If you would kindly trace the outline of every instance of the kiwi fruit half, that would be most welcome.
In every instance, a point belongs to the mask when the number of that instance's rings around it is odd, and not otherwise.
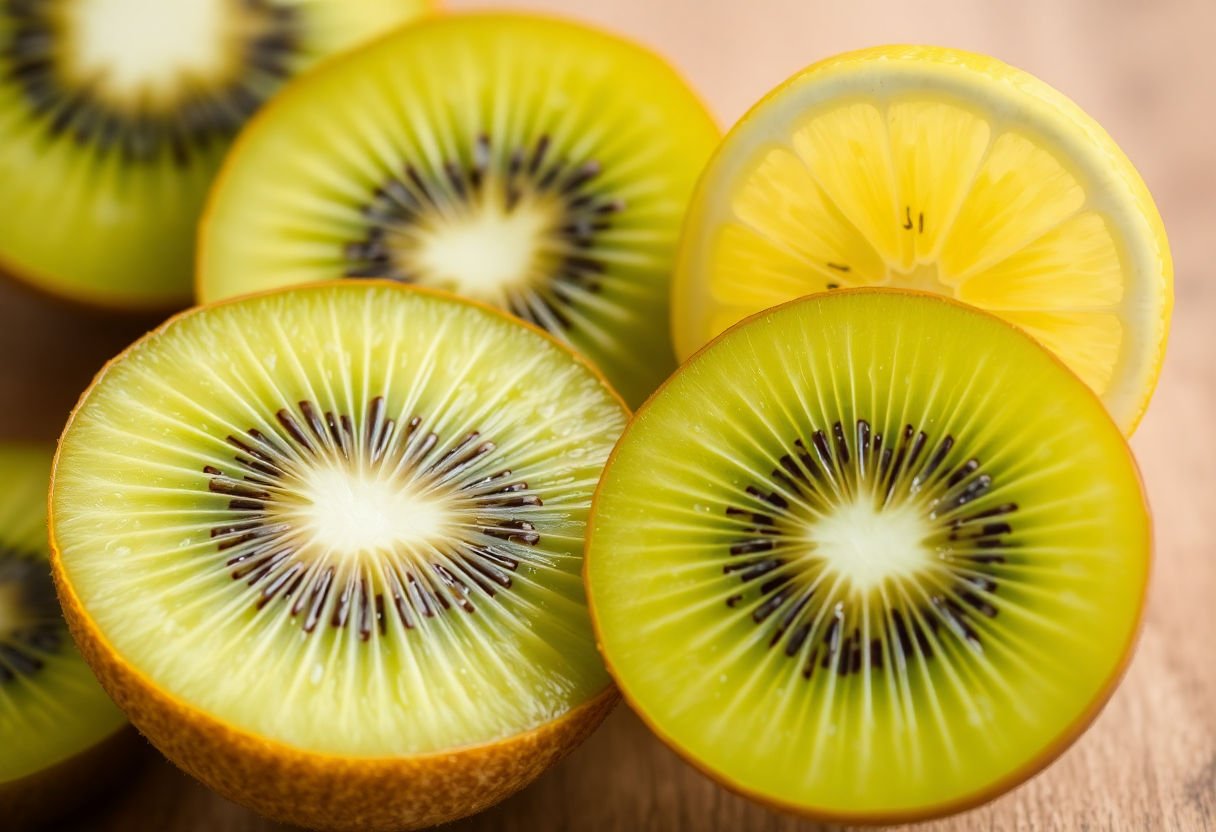
[[[102,682],[140,730],[172,760],[222,794],[274,818],[321,829],[388,830],[430,825],[483,809],[529,782],[596,727],[617,696],[594,646],[580,577],[585,524],[598,474],[628,415],[621,401],[589,364],[545,334],[487,306],[387,281],[337,281],[238,299],[184,313],[134,345],[106,368],[82,399],[60,441],[51,494],[52,550],[68,622]]]
[[[416,17],[431,5],[423,0],[0,0],[0,191],[0,269],[43,290],[84,303],[117,308],[167,308],[190,300],[196,225],[208,185],[235,132],[284,81],[321,58]]]
[[[429,19],[348,54],[294,84],[248,126],[218,177],[202,222],[197,291],[202,302],[299,282],[343,278],[387,278],[447,289],[493,304],[543,328],[592,359],[632,407],[653,391],[676,365],[669,335],[669,282],[682,215],[696,178],[720,136],[709,115],[681,78],[659,56],[617,37],[570,22],[525,15],[475,14]]]
[[[863,288],[807,297],[750,317],[699,352],[637,413],[606,467],[590,520],[586,574],[594,627],[610,670],[628,701],[670,746],[725,785],[772,805],[819,818],[853,822],[900,822],[953,812],[986,800],[1035,773],[1079,735],[1111,693],[1129,657],[1143,603],[1150,556],[1150,524],[1138,473],[1122,435],[1092,391],[1030,337],[995,316],[926,294]]]
[[[46,529],[46,495],[51,458],[50,448],[0,445],[0,818],[5,829],[22,828],[66,812],[91,791],[91,785],[114,759],[105,752],[123,744],[125,719],[103,690],[73,645],[56,598],[48,557]]]

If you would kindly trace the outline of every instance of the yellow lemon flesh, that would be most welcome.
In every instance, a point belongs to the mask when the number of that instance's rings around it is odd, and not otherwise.
[[[751,313],[802,295],[838,288],[884,286],[933,292],[984,308],[1023,328],[1053,351],[1099,395],[1125,434],[1133,431],[1150,398],[1163,357],[1172,302],[1172,265],[1162,221],[1141,178],[1111,138],[1075,104],[1043,82],[992,58],[938,47],[893,46],[848,53],[812,66],[771,93],[733,128],[700,182],[685,230],[673,296],[673,330],[678,354],[683,360],[715,335]]]

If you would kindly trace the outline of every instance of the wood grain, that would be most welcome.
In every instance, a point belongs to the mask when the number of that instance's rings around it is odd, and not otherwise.
[[[1157,562],[1143,639],[1124,683],[1091,731],[1041,776],[987,807],[921,829],[943,830],[1216,830],[1216,552],[1206,526],[1216,493],[1216,369],[1213,365],[1216,322],[1216,113],[1215,3],[1210,0],[1071,0],[1023,0],[1017,3],[917,2],[840,2],[705,0],[555,0],[531,4],[595,20],[664,50],[705,94],[725,125],[731,123],[757,97],[800,66],[835,51],[884,42],[930,41],[992,53],[1041,76],[1068,93],[1105,124],[1140,168],[1158,201],[1171,235],[1178,276],[1174,335],[1158,395],[1134,442],[1156,514]],[[480,817],[449,827],[455,830],[788,830],[817,828],[755,806],[716,787],[661,746],[623,707],[589,743],[524,793]],[[102,362],[153,321],[102,319],[2,285],[0,296],[0,380],[7,406],[0,408],[0,436],[52,439],[79,392]],[[128,788],[64,825],[64,829],[250,832],[280,828],[214,796],[149,753]]]

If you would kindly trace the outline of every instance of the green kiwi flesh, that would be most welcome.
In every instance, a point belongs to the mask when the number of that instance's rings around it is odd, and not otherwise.
[[[662,738],[721,782],[769,803],[823,819],[895,822],[943,814],[987,800],[1045,766],[1082,731],[1110,695],[1128,659],[1141,615],[1150,559],[1150,527],[1144,493],[1124,437],[1088,388],[1034,340],[991,315],[927,295],[892,291],[846,290],[802,299],[751,317],[698,353],[637,413],[604,472],[590,525],[586,577],[600,647],[625,697]]]
[[[51,504],[59,566],[84,616],[117,658],[165,695],[257,741],[331,758],[366,760],[433,754],[499,741],[548,724],[605,692],[610,683],[593,645],[580,575],[584,523],[600,468],[627,418],[624,406],[590,366],[550,338],[496,311],[445,295],[380,281],[315,284],[205,307],[176,318],[113,362],[83,399],[61,441]]]
[[[51,453],[47,448],[0,445],[0,814],[6,828],[18,828],[62,814],[93,791],[89,782],[101,780],[106,767],[116,762],[111,746],[118,744],[125,720],[96,681],[72,642],[58,604],[47,557],[46,500]]]
[[[574,23],[530,15],[497,13],[445,16],[414,25],[334,61],[289,89],[245,131],[216,182],[201,229],[198,295],[202,302],[295,283],[342,278],[388,278],[446,289],[498,306],[549,331],[591,359],[632,407],[642,401],[676,366],[669,334],[669,283],[679,229],[693,184],[720,136],[709,115],[682,79],[655,54],[615,36]]]
[[[420,15],[428,6],[427,0],[172,0],[0,0],[0,193],[0,270],[45,291],[83,303],[124,309],[178,307],[190,299],[195,231],[204,195],[225,151],[242,124],[288,79],[326,55],[351,46]]]

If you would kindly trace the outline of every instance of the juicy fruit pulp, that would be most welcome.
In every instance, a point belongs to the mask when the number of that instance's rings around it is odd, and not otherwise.
[[[6,809],[5,787],[58,765],[102,742],[121,728],[125,720],[100,687],[72,643],[58,605],[47,559],[45,499],[50,461],[50,450],[8,446],[0,448],[0,810]]]
[[[655,55],[616,38],[575,24],[529,16],[475,15],[438,19],[414,26],[326,66],[282,95],[242,136],[217,183],[202,227],[198,292],[203,301],[291,283],[338,278],[384,277],[452,290],[497,306],[542,327],[591,358],[632,406],[646,397],[675,366],[669,333],[669,283],[680,222],[695,180],[718,138],[717,128],[683,81]]]
[[[1077,734],[1112,689],[1137,627],[1149,564],[1149,525],[1138,476],[1122,436],[1091,392],[1033,340],[991,316],[919,293],[861,290],[814,296],[762,313],[728,332],[691,360],[638,412],[605,470],[591,521],[585,577],[601,649],[626,698],[665,740],[727,784],[765,800],[811,814],[863,820],[913,818],[972,804],[1031,774]]]
[[[62,573],[89,622],[119,655],[163,691],[237,730],[306,751],[357,758],[416,755],[498,741],[555,720],[605,690],[609,682],[593,647],[580,578],[583,524],[600,469],[625,420],[625,411],[605,384],[567,350],[505,316],[461,301],[380,282],[318,285],[187,313],[140,343],[109,368],[82,402],[62,440],[52,498],[53,531]]]
[[[189,299],[196,223],[209,182],[235,132],[282,82],[325,55],[350,46],[420,14],[429,5],[423,0],[252,0],[5,0],[0,7],[0,199],[8,208],[0,214],[0,266],[55,294],[105,306],[166,307]]]
[[[677,353],[683,358],[746,315],[797,296],[838,288],[880,286],[930,291],[987,309],[1022,327],[1057,354],[1102,397],[1116,422],[1130,434],[1148,402],[1163,356],[1172,299],[1172,264],[1160,217],[1138,174],[1111,139],[1072,102],[1028,74],[979,55],[925,47],[885,47],[842,55],[811,67],[773,92],[737,125],[712,160],[691,206],[672,298]]]

